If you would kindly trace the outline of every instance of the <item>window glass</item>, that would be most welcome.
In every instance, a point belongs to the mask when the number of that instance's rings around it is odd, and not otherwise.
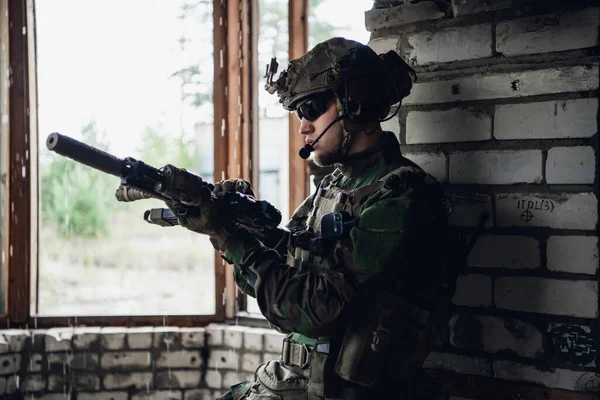
[[[6,184],[8,173],[8,127],[8,78],[9,74],[8,55],[8,21],[7,8],[8,4],[6,0],[0,0],[0,178],[0,217],[0,314],[6,314],[6,295],[7,287],[5,278],[7,275],[7,255],[5,252],[8,246],[8,239],[7,235],[8,229],[8,189]]]
[[[358,41],[364,44],[368,43],[371,34],[365,29],[365,11],[372,9],[373,4],[373,0],[309,0],[309,22],[308,27],[309,39],[308,44],[310,49],[318,43],[323,41],[329,38],[339,36]]]
[[[165,0],[130,0],[118,2],[69,0],[36,1],[39,168],[39,230],[38,315],[150,315],[213,314],[215,310],[214,250],[206,237],[178,227],[162,227],[144,222],[144,210],[165,207],[163,202],[152,199],[128,203],[116,202],[115,194],[120,178],[107,175],[48,151],[45,146],[46,137],[52,132],[59,132],[109,152],[120,158],[131,156],[157,168],[169,163],[187,169],[209,181],[213,181],[213,39],[212,0],[179,1]]]
[[[259,175],[258,196],[270,202],[281,211],[283,218],[282,223],[286,223],[289,216],[289,157],[288,153],[289,139],[289,126],[288,113],[281,105],[276,94],[269,94],[264,88],[266,67],[272,57],[276,57],[279,67],[276,77],[279,76],[279,72],[286,68],[289,61],[288,52],[289,43],[288,34],[288,0],[258,0],[258,73],[259,81],[257,85],[258,95],[258,127]],[[246,311],[253,313],[261,313],[254,298],[247,297],[247,306]]]

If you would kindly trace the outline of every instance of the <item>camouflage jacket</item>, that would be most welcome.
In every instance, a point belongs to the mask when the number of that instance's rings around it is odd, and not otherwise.
[[[315,192],[297,208],[286,227],[291,233],[276,245],[269,247],[246,232],[237,233],[227,244],[225,258],[235,265],[235,280],[242,291],[256,297],[261,311],[269,322],[281,332],[290,333],[296,342],[314,344],[317,338],[329,337],[347,326],[350,308],[360,304],[361,287],[385,272],[393,280],[434,280],[442,272],[438,260],[442,250],[445,218],[441,198],[439,185],[421,185],[426,175],[419,167],[401,155],[399,143],[392,133],[385,133],[376,149],[369,154],[361,154],[350,159],[324,178]],[[321,217],[331,211],[344,211],[357,218],[349,234],[326,243],[319,241]],[[391,174],[400,170],[409,173]],[[307,238],[302,245],[298,238]]]

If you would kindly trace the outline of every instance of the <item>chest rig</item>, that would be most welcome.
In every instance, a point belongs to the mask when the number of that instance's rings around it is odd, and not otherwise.
[[[416,168],[405,166],[394,170],[379,180],[361,187],[349,190],[340,185],[340,181],[343,177],[342,172],[337,170],[323,179],[306,210],[300,210],[296,212],[306,214],[305,222],[299,226],[291,229],[292,233],[287,256],[288,265],[292,265],[298,268],[339,269],[351,264],[352,242],[349,236],[349,231],[357,222],[365,200],[371,195],[378,191],[386,191],[393,190],[401,181],[400,176],[406,172],[414,174],[423,172]]]

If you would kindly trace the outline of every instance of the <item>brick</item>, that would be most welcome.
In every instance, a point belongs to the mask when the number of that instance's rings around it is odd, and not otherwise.
[[[6,377],[5,388],[5,393],[8,394],[12,394],[16,392],[18,388],[17,379],[17,375],[12,375],[8,377]]]
[[[598,316],[598,282],[582,280],[566,280],[532,277],[501,277],[496,280],[494,301],[498,308],[527,312],[588,318],[594,318]]]
[[[472,267],[498,267],[516,269],[532,269],[540,267],[540,256],[539,243],[535,238],[521,236],[497,235],[482,235],[478,239],[470,254],[468,261],[468,265]]]
[[[280,353],[282,348],[283,338],[287,336],[274,330],[270,330],[265,333],[264,337],[265,351],[270,352]]]
[[[484,12],[497,10],[510,7],[512,6],[513,0],[488,0],[484,1],[478,0],[451,0],[452,7],[454,16],[460,16]]]
[[[409,96],[403,99],[403,105],[432,104],[476,100],[511,98],[557,93],[597,90],[599,83],[598,72],[598,63],[591,66],[584,65],[546,69],[528,70],[517,72],[482,75],[474,75],[448,80],[441,80],[417,83],[413,87]],[[519,90],[513,89],[513,84],[517,80],[519,84]]]
[[[182,344],[184,348],[203,348],[205,345],[205,339],[206,329],[204,328],[194,327],[192,328],[180,328]]]
[[[223,335],[223,342],[225,346],[230,348],[237,349],[242,348],[243,341],[243,337],[244,331],[248,328],[237,326],[231,326],[224,330]]]
[[[154,332],[153,345],[156,348],[171,351],[169,350],[182,349],[182,336],[179,328],[173,327],[161,327],[159,328],[155,328]]]
[[[408,44],[404,52],[405,58],[409,60],[412,65],[424,65],[474,59],[484,58],[492,56],[492,27],[490,22],[484,24],[446,28],[433,31],[424,31],[414,34],[408,35]]]
[[[211,346],[222,346],[223,344],[223,332],[225,327],[221,325],[211,324],[206,327],[208,332],[209,336],[208,344]]]
[[[263,353],[262,362],[267,362],[273,360],[280,360],[281,358],[281,353]]]
[[[447,180],[447,169],[446,167],[447,163],[445,154],[429,153],[405,153],[404,156],[418,165],[426,172],[430,174],[435,177],[438,181],[443,182]]]
[[[215,389],[219,389],[223,388],[222,383],[222,375],[220,371],[212,370],[208,370],[206,373],[206,385],[210,388]]]
[[[263,335],[265,331],[261,329],[251,329],[253,330],[248,329],[248,330],[244,332],[244,349],[248,351],[263,351]]]
[[[45,348],[46,352],[51,352],[72,351],[72,343],[71,341],[73,332],[72,328],[68,329],[62,328],[53,328],[46,331],[45,336]]]
[[[42,371],[43,363],[43,358],[42,354],[34,353],[30,355],[27,371],[30,373],[40,372]],[[0,393],[2,393],[1,389]]]
[[[225,371],[223,375],[223,383],[222,383],[224,388],[228,388],[241,382],[245,381],[245,376],[243,373],[239,372],[229,371]]]
[[[454,304],[473,307],[490,307],[492,303],[492,281],[490,277],[478,274],[467,274],[469,275],[459,276],[457,280],[456,292],[452,300]]]
[[[461,107],[448,110],[438,111],[412,111],[408,113],[406,124],[406,140],[407,144],[417,144],[472,141],[480,141],[492,139],[492,118],[485,110],[479,107]]]
[[[387,36],[386,37],[373,39],[368,42],[368,45],[375,53],[380,54],[386,53],[389,51],[393,51],[397,52],[399,37]]]
[[[597,197],[592,193],[531,193],[527,194],[511,193],[496,194],[496,223],[501,227],[516,226],[549,227],[556,229],[576,229],[591,230],[595,229],[597,218]]]
[[[552,236],[548,238],[547,247],[547,268],[552,271],[557,271],[595,275],[598,270],[599,257],[598,246],[598,237],[594,236]]]
[[[140,394],[136,394],[131,397],[132,400],[182,400],[182,392],[166,391],[152,391],[154,392]]]
[[[582,99],[538,102],[518,104],[496,105],[494,120],[494,137],[499,140],[520,139],[543,139],[591,137],[598,131],[598,125],[596,116],[598,109],[598,98],[584,98]]]
[[[248,372],[254,372],[256,369],[261,363],[261,355],[258,353],[245,353],[242,357],[241,366],[242,370]]]
[[[15,329],[10,329],[8,330],[2,330],[0,337],[0,355],[4,352],[13,352],[18,353],[23,351],[26,342],[30,340],[31,335],[28,331]],[[6,344],[8,346],[2,346],[2,344]],[[3,351],[5,347],[6,351]]]
[[[509,361],[495,360],[493,364],[494,373],[496,378],[532,382],[541,384],[547,387],[564,389],[573,391],[592,392],[597,392],[600,385],[600,376],[592,372],[576,371],[558,368],[545,368],[543,370],[532,365],[527,365]]]
[[[184,393],[184,400],[214,400],[216,397],[212,395],[212,394],[211,390],[207,389],[195,389],[191,390],[186,390]]]
[[[238,361],[240,357],[238,352],[234,350],[212,350],[208,362],[208,368],[225,369],[238,369]]]
[[[156,362],[156,366],[160,368],[172,368],[181,367],[196,368],[200,366],[202,361],[200,351],[186,350],[180,350],[178,351],[174,351],[162,352]]]
[[[156,386],[163,389],[167,388],[171,389],[194,388],[200,386],[201,374],[199,370],[170,370],[157,371],[156,375]]]
[[[398,117],[397,115],[387,120],[380,123],[380,124],[383,131],[388,131],[394,133],[396,137],[399,141],[400,142],[399,138],[400,132],[400,122]],[[394,112],[395,111],[391,109],[390,114]]]
[[[490,227],[493,225],[494,215],[491,198],[489,195],[474,193],[446,193],[451,202],[452,211],[449,217],[449,222],[452,226],[463,227],[473,227],[477,226],[481,219],[482,213],[487,212],[489,216],[485,223],[485,227]]]
[[[549,324],[547,331],[547,335],[552,343],[553,355],[560,363],[568,363],[580,366],[585,366],[594,367],[597,354],[597,348],[598,340],[592,331],[589,326],[569,324]]]
[[[451,183],[466,184],[509,184],[525,182],[530,183],[538,183],[542,181],[542,152],[538,150],[530,150],[510,151],[490,151],[458,152],[450,154],[449,179]]]
[[[431,369],[441,369],[464,374],[484,376],[492,376],[492,366],[490,362],[484,359],[476,357],[471,357],[448,353],[431,352],[428,356],[423,365],[424,368]]]
[[[25,392],[35,392],[44,390],[46,386],[46,381],[43,375],[39,374],[30,374],[24,378],[22,385],[22,390]]]
[[[127,392],[117,392],[112,391],[108,392],[94,392],[90,393],[82,392],[77,393],[77,400],[128,400],[128,396]]]
[[[70,398],[68,393],[56,393],[52,394],[46,394],[39,396],[41,397],[36,396],[35,399],[44,400],[69,400]]]
[[[20,371],[21,363],[21,354],[8,354],[0,356],[0,375],[6,375],[14,373],[18,373]]]
[[[117,328],[103,327],[101,330],[101,344],[104,349],[113,350],[121,350],[125,348],[125,344],[126,332],[125,328]]]
[[[66,367],[75,370],[84,370],[91,371],[96,370],[99,363],[99,358],[97,354],[85,352],[80,352],[76,353],[63,353],[51,354],[47,356],[48,371],[58,373],[64,373]]]
[[[48,390],[56,392],[63,392],[72,390],[76,392],[80,390],[89,391],[95,391],[100,389],[100,378],[95,374],[89,374],[91,373],[83,374],[78,373],[76,374],[62,374],[58,375],[56,374],[48,376]]]
[[[126,339],[129,349],[151,349],[153,342],[153,335],[154,329],[151,327],[141,327],[137,328],[129,328],[126,334]]]
[[[599,8],[595,7],[568,13],[556,13],[498,22],[496,30],[496,50],[506,56],[554,52],[592,47],[596,46],[598,38],[598,22],[600,18]]]
[[[450,329],[450,343],[454,346],[460,348],[484,351],[490,353],[494,353],[506,351],[511,351],[521,356],[534,358],[544,354],[542,334],[533,324],[513,319],[488,316],[478,316],[470,314],[459,314],[452,317],[449,323]]]
[[[446,16],[433,1],[425,1],[414,4],[406,4],[394,7],[381,9],[373,9],[365,11],[365,27],[367,31],[372,32],[378,29],[393,27],[419,21],[438,19]]]
[[[151,372],[134,372],[130,373],[116,373],[106,374],[103,379],[103,384],[106,389],[116,389],[134,387],[140,389],[144,389],[149,390],[153,388],[153,378]]]
[[[595,173],[595,164],[596,162],[593,148],[590,146],[572,146],[568,147],[554,147],[549,150],[546,165],[546,182],[550,184],[593,184]]]
[[[81,327],[76,329],[72,337],[72,341],[74,349],[83,350],[100,350],[101,347],[100,338],[101,327]]]
[[[131,351],[129,352],[107,352],[103,354],[100,361],[102,369],[111,370],[117,369],[142,368],[151,367],[151,356],[150,352],[139,351],[137,352]]]

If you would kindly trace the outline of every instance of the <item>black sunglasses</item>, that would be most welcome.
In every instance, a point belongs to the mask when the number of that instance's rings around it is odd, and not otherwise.
[[[299,120],[305,119],[308,121],[313,121],[323,114],[327,109],[329,102],[332,98],[332,92],[322,92],[311,96],[298,107],[294,112]]]

